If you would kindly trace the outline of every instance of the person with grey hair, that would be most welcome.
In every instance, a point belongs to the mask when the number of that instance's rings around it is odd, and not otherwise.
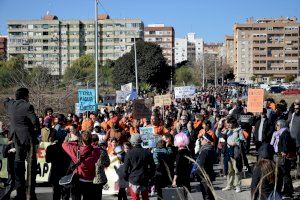
[[[291,168],[291,162],[290,158],[295,154],[295,144],[292,139],[286,123],[285,120],[278,120],[275,127],[276,131],[274,132],[270,143],[273,147],[275,152],[275,160],[283,170],[283,184],[284,186],[283,195],[287,197],[292,197],[292,195],[294,191],[292,183],[292,179],[290,174]]]

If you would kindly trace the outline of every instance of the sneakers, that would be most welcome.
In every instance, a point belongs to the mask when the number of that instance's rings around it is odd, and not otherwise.
[[[241,192],[241,188],[240,187],[236,187],[235,191],[236,193],[240,193]]]
[[[227,191],[233,189],[233,187],[231,186],[226,186],[226,187],[221,190],[223,191]]]

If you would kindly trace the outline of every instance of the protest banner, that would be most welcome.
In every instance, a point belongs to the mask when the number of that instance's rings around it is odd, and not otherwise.
[[[116,168],[118,169],[120,165],[120,162],[116,155],[110,155],[109,157],[110,159],[110,163],[109,167],[105,168],[105,173],[107,177],[108,181],[103,187],[103,194],[108,195],[113,195],[118,194],[119,189],[119,185],[118,183],[119,177],[116,172]]]
[[[192,98],[195,93],[196,90],[194,86],[186,86],[182,87],[176,87],[174,88],[175,96],[176,99],[181,98]]]
[[[46,153],[46,148],[52,143],[48,142],[41,142],[38,147],[37,152],[37,170],[36,181],[37,183],[48,182],[50,173],[51,165],[51,163],[47,163],[45,159]]]
[[[121,86],[121,91],[130,93],[133,89],[133,87],[132,83],[129,83]]]
[[[128,92],[120,91],[116,91],[116,103],[126,103],[126,98],[128,94]]]
[[[110,104],[111,105],[116,104],[116,95],[114,94],[106,94],[105,96],[104,94],[103,101],[104,106],[105,105]]]
[[[159,95],[154,97],[154,105],[156,106],[160,106],[171,105],[172,101],[171,96],[171,94],[168,94],[164,95]]]
[[[3,137],[0,137],[0,178],[8,178],[7,167],[7,158],[4,158],[3,155],[3,150],[6,146],[8,142],[8,139]]]
[[[79,89],[78,92],[78,98],[79,108],[79,112],[96,111],[97,107],[96,102],[96,97],[95,90],[93,89]]]
[[[263,111],[264,95],[264,90],[262,89],[249,89],[248,92],[247,113],[248,112],[261,112]]]
[[[154,134],[154,128],[152,127],[140,127],[139,130],[140,130],[140,134],[142,141],[142,147],[145,148],[152,148],[156,147],[157,142],[160,138],[161,137],[157,135],[156,137]]]
[[[132,112],[135,119],[140,119],[148,117],[151,115],[151,109],[150,105],[146,104],[144,99],[138,99],[133,101],[133,112]]]

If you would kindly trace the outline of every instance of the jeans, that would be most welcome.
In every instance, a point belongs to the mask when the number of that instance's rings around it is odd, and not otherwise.
[[[127,196],[126,189],[124,188],[120,188],[119,191],[118,196],[118,200],[127,200]]]
[[[215,200],[214,196],[213,195],[211,190],[207,184],[206,181],[201,180],[200,183],[200,189],[202,193],[203,199],[206,200]]]
[[[148,190],[146,186],[134,185],[130,183],[129,185],[130,191],[131,196],[132,200],[140,200],[140,192],[142,196],[142,200],[149,200],[148,194]]]
[[[98,191],[95,191],[95,187],[93,183],[91,182],[84,182],[80,181],[76,183],[71,187],[71,196],[72,200],[81,200],[81,196],[82,198],[82,200],[88,200],[95,199],[95,197]]]
[[[56,183],[52,185],[53,191],[53,200],[61,200],[59,199],[65,200],[69,200],[70,198],[70,189],[68,188],[66,188],[62,186],[57,183]]]

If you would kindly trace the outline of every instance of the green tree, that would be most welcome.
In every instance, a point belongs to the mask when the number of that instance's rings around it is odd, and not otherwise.
[[[192,69],[193,68],[185,66],[177,69],[176,68],[175,75],[176,85],[183,85],[194,84],[194,78],[193,74]]]
[[[65,82],[71,82],[75,83],[82,82],[90,82],[94,81],[95,61],[93,55],[87,54],[89,55],[84,55],[79,58],[72,63],[72,65],[65,70],[64,76],[63,78]]]
[[[295,76],[293,75],[286,75],[284,79],[285,82],[290,83],[294,81],[295,80]]]
[[[163,89],[166,88],[169,82],[170,78],[171,67],[167,65],[164,57],[162,53],[162,49],[157,45],[152,43],[148,43],[140,40],[136,44],[137,53],[138,75],[138,81],[147,83],[159,89]],[[116,60],[115,65],[113,69],[113,83],[115,88],[119,88],[123,84],[131,82],[135,82],[135,70],[134,47],[130,52],[123,55],[123,56]]]

